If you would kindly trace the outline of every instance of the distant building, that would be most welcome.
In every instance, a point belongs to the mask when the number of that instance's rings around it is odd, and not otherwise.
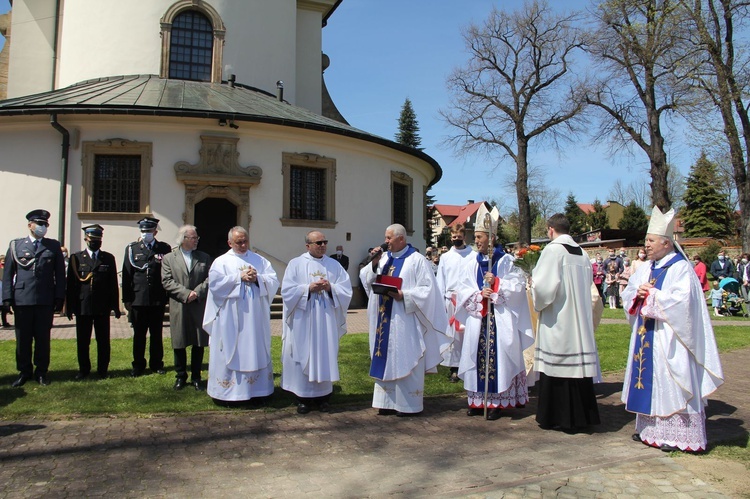
[[[466,234],[465,239],[470,245],[473,241],[474,235],[473,228],[476,221],[476,214],[480,207],[484,204],[487,209],[491,211],[492,207],[487,201],[476,202],[469,199],[466,205],[458,205],[436,204],[433,206],[432,231],[432,244],[437,244],[439,236],[444,233],[448,233],[452,227],[462,222],[466,227]]]
[[[623,205],[615,201],[608,201],[607,203],[602,205],[602,207],[607,216],[609,222],[610,228],[617,229],[620,221],[623,217],[623,213],[625,208]],[[577,203],[578,207],[582,210],[584,214],[588,215],[594,212],[594,205],[586,203]],[[601,229],[601,227],[588,227],[591,230]]]

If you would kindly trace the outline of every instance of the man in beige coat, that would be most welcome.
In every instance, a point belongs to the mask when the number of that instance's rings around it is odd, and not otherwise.
[[[202,390],[201,371],[205,347],[208,343],[208,334],[202,329],[202,324],[208,289],[208,275],[211,264],[211,259],[208,254],[197,250],[199,238],[195,226],[187,225],[179,228],[177,240],[179,246],[162,259],[162,284],[170,299],[170,322],[172,343],[176,373],[175,390],[182,390],[187,384],[187,346],[191,346],[191,384],[197,390]]]

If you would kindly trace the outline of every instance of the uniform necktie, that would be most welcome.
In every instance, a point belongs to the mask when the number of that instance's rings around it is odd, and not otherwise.
[[[35,253],[38,250],[39,242],[38,240],[35,240],[34,243],[33,242]]]

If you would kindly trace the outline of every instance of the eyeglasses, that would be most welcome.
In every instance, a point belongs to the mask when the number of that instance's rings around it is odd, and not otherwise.
[[[329,241],[327,240],[324,240],[320,241],[315,241],[307,244],[315,244],[319,246],[327,245]]]
[[[49,224],[48,222],[40,221],[34,221],[35,224],[39,226],[45,226],[45,227],[49,226]]]
[[[199,241],[200,239],[200,237],[194,236],[185,236],[184,239],[189,240],[194,240]]]

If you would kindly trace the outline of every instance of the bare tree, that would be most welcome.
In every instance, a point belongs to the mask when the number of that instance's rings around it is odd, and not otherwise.
[[[743,251],[750,251],[750,180],[748,176],[748,164],[750,160],[750,118],[747,105],[744,101],[747,86],[748,57],[741,58],[742,50],[737,50],[736,29],[748,21],[750,2],[738,0],[680,0],[679,3],[688,14],[698,42],[707,55],[707,62],[703,72],[696,72],[694,80],[720,114],[732,166],[732,176],[736,187],[739,206],[742,213],[741,226]]]
[[[668,209],[672,205],[668,184],[669,169],[662,120],[679,106],[687,105],[689,92],[686,75],[693,68],[695,51],[687,41],[686,29],[675,0],[605,0],[599,4],[594,14],[596,28],[592,31],[589,52],[602,65],[601,79],[588,96],[586,101],[603,111],[598,137],[612,137],[614,150],[635,144],[649,157],[652,201],[662,209]]]
[[[470,57],[465,67],[454,70],[446,82],[454,97],[450,109],[441,111],[442,116],[458,132],[447,141],[458,150],[480,150],[493,154],[498,153],[502,159],[509,158],[515,163],[515,186],[519,216],[519,242],[529,243],[531,238],[531,212],[529,194],[528,154],[532,139],[544,138],[547,143],[555,146],[573,130],[575,117],[579,116],[583,107],[582,88],[570,71],[571,60],[582,47],[580,32],[576,26],[577,15],[560,15],[553,13],[545,1],[536,0],[525,3],[521,10],[507,13],[494,9],[482,26],[472,25],[465,31],[464,36]]]

